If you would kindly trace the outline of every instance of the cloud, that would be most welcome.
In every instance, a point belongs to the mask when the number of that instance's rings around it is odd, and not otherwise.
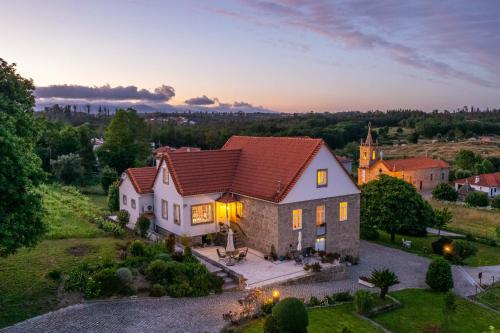
[[[380,51],[397,63],[422,70],[437,76],[463,80],[487,87],[496,87],[500,85],[500,67],[498,63],[497,56],[500,51],[500,19],[500,6],[495,2],[482,1],[472,4],[466,1],[455,0],[447,2],[417,2],[393,0],[377,2],[367,0],[338,2],[333,2],[326,0],[271,0],[267,1],[239,0],[245,8],[240,9],[248,15],[243,18],[232,12],[228,13],[220,10],[219,14],[267,25],[281,30],[287,27],[308,31],[321,36],[348,49],[355,49]]]
[[[185,102],[186,104],[194,106],[211,105],[212,105],[219,101],[218,100],[217,98],[211,99],[209,98],[205,95],[204,95],[200,97],[196,97],[186,100]]]
[[[154,89],[154,93],[144,89],[140,89],[135,86],[123,86],[111,87],[110,85],[106,85],[99,87],[96,86],[92,87],[79,85],[65,85],[52,85],[44,87],[37,87],[35,91],[35,97],[40,98],[80,99],[85,100],[111,100],[115,101],[138,100],[146,102],[166,102],[175,96],[175,90],[172,86],[163,85]]]
[[[249,103],[245,102],[234,102],[233,105],[233,107],[249,107],[249,108],[253,107],[253,105]]]

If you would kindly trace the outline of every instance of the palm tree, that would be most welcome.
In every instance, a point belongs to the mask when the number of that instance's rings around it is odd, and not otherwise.
[[[376,287],[380,288],[380,299],[384,299],[390,287],[400,282],[396,274],[385,267],[384,269],[380,270],[373,270],[371,277],[371,281]]]

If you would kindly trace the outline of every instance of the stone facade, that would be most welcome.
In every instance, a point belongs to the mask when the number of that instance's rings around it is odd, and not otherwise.
[[[292,210],[302,208],[302,248],[314,247],[318,237],[325,237],[326,252],[338,253],[343,256],[348,255],[359,257],[359,216],[360,194],[353,195],[343,196],[285,204],[279,204],[243,197],[238,198],[243,204],[243,216],[238,223],[245,236],[246,245],[265,254],[270,252],[271,245],[275,246],[278,255],[286,255],[290,249],[296,249],[299,230],[293,230],[292,223]],[[325,205],[325,212],[326,234],[317,236],[316,219],[316,207],[320,205]],[[341,202],[348,202],[348,215],[346,221],[340,221],[339,206]]]

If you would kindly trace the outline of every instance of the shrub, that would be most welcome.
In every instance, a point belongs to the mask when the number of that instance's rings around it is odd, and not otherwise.
[[[470,242],[461,240],[458,240],[453,243],[453,253],[455,260],[455,262],[459,263],[463,263],[463,261],[467,258],[476,254],[478,250],[477,246]]]
[[[136,230],[141,237],[146,237],[150,227],[151,222],[149,218],[143,214],[138,219],[136,223]]]
[[[214,274],[209,274],[209,279],[211,286],[212,290],[216,293],[220,293],[223,291],[224,279]]]
[[[358,290],[354,295],[354,299],[356,311],[357,312],[361,314],[366,314],[370,312],[373,307],[373,295],[369,292],[365,290]]]
[[[182,235],[180,238],[180,243],[185,247],[190,246],[191,244],[191,239],[190,237],[186,235]]]
[[[264,333],[279,333],[278,327],[276,319],[272,316],[267,316],[264,323]]]
[[[143,257],[146,253],[146,246],[143,242],[139,240],[134,240],[130,246],[130,251],[133,256]]]
[[[110,221],[104,219],[100,221],[99,226],[102,229],[107,232],[111,233],[115,236],[120,236],[124,234],[125,232],[123,228],[119,225]]]
[[[175,249],[175,243],[176,243],[175,239],[175,235],[171,234],[170,234],[165,241],[165,244],[167,252],[170,254],[174,253]]]
[[[52,280],[57,281],[61,280],[62,276],[62,274],[61,270],[55,269],[53,270],[52,270],[47,273],[47,277],[51,279]]]
[[[128,211],[124,210],[120,210],[117,214],[117,220],[120,225],[124,227],[129,223],[129,221],[130,215]]]
[[[433,199],[434,198],[440,200],[448,201],[452,201],[452,202],[456,201],[458,197],[458,193],[453,187],[446,183],[441,183],[436,186],[432,192]]]
[[[119,210],[119,181],[115,181],[108,189],[107,202],[108,209],[110,212],[114,212]]]
[[[445,259],[441,258],[437,258],[430,263],[428,270],[426,274],[426,282],[428,286],[434,290],[439,291],[445,292],[453,288],[453,279],[452,275],[451,266]]]
[[[443,251],[445,247],[451,247],[451,245],[453,241],[452,239],[445,237],[440,237],[439,239],[431,244],[433,252],[434,253],[439,255],[443,255]]]
[[[98,283],[91,277],[89,277],[85,285],[83,290],[85,298],[90,299],[99,297],[102,293],[99,283]]]
[[[182,251],[175,251],[172,255],[172,259],[176,261],[181,262],[184,260],[184,255]]]
[[[157,254],[155,258],[166,262],[172,261],[172,260],[171,256],[166,253],[161,253]]]
[[[117,275],[124,285],[125,285],[129,284],[132,280],[133,276],[132,277],[132,273],[129,268],[125,267],[121,267],[117,269],[116,272]]]
[[[307,304],[308,306],[312,307],[321,305],[321,301],[316,297],[315,296],[311,296]]]
[[[348,292],[338,292],[340,293],[335,293],[332,295],[332,299],[336,302],[349,302],[353,300],[353,296]]]
[[[102,171],[100,178],[101,187],[107,195],[109,187],[117,180],[118,176],[117,172],[113,169],[108,166],[105,166]]]
[[[264,301],[261,306],[261,310],[264,314],[268,315],[272,313],[272,310],[275,304],[273,300],[271,299],[267,299],[269,300]]]
[[[160,284],[156,283],[157,284],[153,284],[150,289],[150,296],[155,297],[161,297],[166,295],[166,291],[164,287]]]
[[[184,248],[184,255],[185,259],[188,258],[192,257],[192,250],[190,246],[188,246]]]
[[[272,311],[272,315],[274,318],[279,329],[279,332],[294,333],[307,333],[308,319],[308,314],[303,302],[296,298],[289,297],[284,299],[277,304],[275,306]]]
[[[109,296],[120,292],[124,285],[118,276],[114,268],[106,268],[96,272],[92,277],[99,287],[100,291],[101,291],[101,295],[105,296]]]
[[[175,297],[183,297],[190,296],[192,292],[192,289],[189,283],[185,281],[182,281],[168,285],[167,290],[167,292],[170,296]]]
[[[492,199],[491,202],[491,207],[496,209],[500,209],[500,195],[498,195]]]
[[[489,205],[489,199],[487,193],[483,192],[475,191],[467,195],[465,199],[466,204],[473,207],[485,207]]]
[[[71,291],[84,291],[86,286],[87,280],[89,279],[89,275],[85,265],[80,265],[75,267],[69,272],[68,277],[64,285],[66,290]]]
[[[166,262],[162,260],[158,259],[153,261],[148,265],[148,266],[146,270],[146,276],[147,280],[154,284],[155,283],[165,284],[167,279],[167,272],[169,268]]]
[[[365,224],[363,224],[360,229],[360,235],[362,239],[369,240],[377,240],[379,237],[379,233],[376,228],[373,227]]]
[[[308,271],[311,270],[313,272],[320,272],[322,268],[321,264],[317,262],[316,262],[312,264],[305,264],[304,266],[304,270]]]
[[[371,279],[372,283],[377,287],[380,288],[380,298],[385,299],[385,295],[386,295],[390,287],[394,285],[399,283],[397,275],[393,272],[388,269],[384,269],[382,270],[375,270],[372,272]]]

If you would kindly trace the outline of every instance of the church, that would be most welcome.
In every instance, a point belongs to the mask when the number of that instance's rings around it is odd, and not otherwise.
[[[358,184],[361,185],[377,178],[379,174],[384,174],[404,180],[413,185],[418,192],[429,193],[440,183],[449,181],[449,164],[442,160],[425,157],[417,157],[405,159],[387,160],[383,160],[383,154],[377,142],[372,140],[371,127],[369,123],[368,134],[366,140],[360,144],[360,153],[358,173]]]

